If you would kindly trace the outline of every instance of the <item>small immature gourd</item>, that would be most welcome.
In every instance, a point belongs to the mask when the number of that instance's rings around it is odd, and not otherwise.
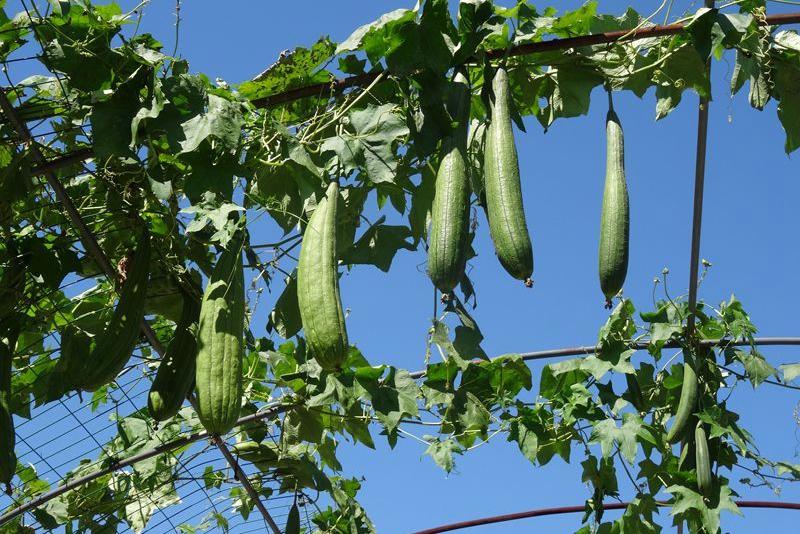
[[[702,423],[700,422],[696,425],[695,432],[696,472],[698,488],[702,494],[707,494],[712,485],[711,462],[709,454],[708,442],[705,430]]]
[[[683,379],[681,393],[673,422],[667,436],[668,443],[675,443],[681,439],[695,410],[698,394],[698,380],[695,371],[690,363],[686,362],[683,367]]]

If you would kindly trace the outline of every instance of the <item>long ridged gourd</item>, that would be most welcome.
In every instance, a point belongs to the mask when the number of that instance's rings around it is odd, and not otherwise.
[[[668,443],[674,443],[681,439],[695,410],[698,392],[698,382],[696,374],[691,365],[688,362],[683,365],[683,379],[681,393],[679,402],[673,422],[667,436]]]
[[[471,94],[466,76],[459,70],[454,78],[450,108],[451,116],[458,122],[451,134],[441,141],[442,156],[436,177],[434,198],[431,213],[431,225],[428,254],[428,273],[434,285],[444,294],[449,294],[460,281],[465,267],[468,250],[469,215],[471,190],[468,173],[468,163],[467,144]]]
[[[10,484],[16,470],[17,461],[15,453],[15,431],[13,417],[11,410],[11,385],[13,352],[17,341],[10,336],[7,340],[0,339],[0,482],[6,486],[6,491],[10,496],[11,492]]]
[[[492,86],[494,98],[491,102],[491,120],[486,131],[484,164],[486,205],[490,232],[499,261],[510,275],[525,282],[528,287],[532,285],[531,277],[533,270],[533,250],[526,223],[523,205],[518,158],[514,140],[511,113],[511,97],[507,73],[502,67],[495,72],[492,82]]]
[[[163,421],[172,417],[177,413],[192,388],[195,378],[195,361],[197,353],[196,328],[199,319],[200,305],[191,295],[184,295],[181,315],[176,327],[173,338],[170,342],[159,366],[148,396],[148,408],[151,415],[156,421]]]
[[[697,423],[695,430],[695,444],[696,472],[698,488],[702,494],[707,494],[711,487],[712,483],[711,464],[706,433],[702,423]]]
[[[337,246],[336,224],[339,187],[334,180],[328,187],[325,196],[316,207],[304,232],[297,270],[297,295],[300,314],[308,348],[312,357],[326,370],[338,370],[346,359],[349,346],[340,295],[336,252]]]
[[[602,206],[599,251],[599,275],[601,289],[606,299],[606,308],[612,308],[611,300],[622,289],[627,273],[629,253],[629,203],[624,164],[624,144],[622,127],[614,110],[610,108],[606,121],[607,146],[606,175]]]
[[[242,233],[238,233],[221,254],[209,280],[203,296],[198,326],[195,383],[198,417],[208,433],[221,435],[233,428],[239,416],[243,391],[242,377],[243,333],[245,321],[244,281],[242,257]]]
[[[138,339],[144,312],[150,261],[150,240],[148,231],[143,230],[125,280],[122,285],[118,302],[108,326],[96,342],[94,348],[81,366],[81,370],[75,377],[80,388],[87,391],[93,391],[113,381],[129,361]]]

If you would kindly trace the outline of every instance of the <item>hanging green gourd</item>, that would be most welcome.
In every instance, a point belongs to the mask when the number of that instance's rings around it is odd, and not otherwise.
[[[312,356],[322,368],[331,371],[339,370],[347,357],[349,347],[339,288],[337,248],[337,208],[339,193],[338,183],[334,180],[329,185],[325,194],[313,212],[304,233],[297,268],[297,292],[299,310],[308,348]]]
[[[448,296],[460,281],[464,271],[468,251],[469,217],[471,188],[469,183],[467,144],[471,93],[465,73],[460,68],[454,77],[449,108],[451,115],[457,122],[451,134],[441,141],[441,158],[436,177],[434,197],[431,212],[431,228],[429,236],[428,261],[428,274],[437,289],[441,291],[444,299]]]
[[[207,284],[201,304],[198,326],[195,380],[196,406],[199,419],[209,433],[219,435],[227,433],[236,423],[240,413],[243,390],[242,363],[244,347],[243,336],[245,325],[245,302],[242,254],[243,232],[238,231],[220,255]]]
[[[490,122],[486,130],[484,162],[486,207],[490,232],[498,258],[505,270],[515,278],[524,281],[527,287],[532,287],[533,259],[533,252],[524,212],[518,158],[514,140],[511,110],[512,104],[508,76],[504,68],[500,67],[496,71],[491,82],[492,86],[492,98],[490,102]]]
[[[607,149],[605,186],[603,196],[600,229],[599,254],[599,276],[601,289],[605,297],[605,305],[609,310],[612,306],[612,300],[622,289],[628,268],[629,246],[629,203],[624,164],[624,142],[622,128],[618,117],[614,110],[610,92],[609,93],[609,109],[606,120]]]

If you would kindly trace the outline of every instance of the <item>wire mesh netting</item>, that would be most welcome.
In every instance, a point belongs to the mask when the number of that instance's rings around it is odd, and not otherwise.
[[[37,318],[49,323],[51,329],[18,339],[16,355],[28,363],[14,369],[15,412],[18,465],[13,493],[0,495],[0,532],[42,532],[63,530],[71,509],[80,509],[83,521],[66,525],[69,530],[111,531],[186,532],[221,529],[241,533],[265,531],[270,527],[249,496],[238,473],[208,436],[196,433],[201,425],[188,405],[178,416],[157,427],[146,414],[148,395],[154,375],[153,354],[149,344],[139,345],[130,362],[113,384],[84,395],[59,388],[60,327],[74,318],[74,296],[90,294],[98,296],[96,307],[79,313],[107,316],[114,310],[115,287],[87,250],[44,174],[53,173],[61,183],[79,184],[90,176],[98,179],[96,167],[89,161],[92,133],[89,119],[64,118],[63,113],[73,107],[67,81],[51,67],[54,51],[43,47],[44,35],[57,30],[46,19],[54,4],[22,0],[4,7],[18,16],[3,21],[0,40],[18,47],[3,60],[2,89],[14,111],[5,110],[0,123],[4,166],[19,165],[23,154],[35,153],[40,165],[27,169],[29,205],[16,222],[40,238],[63,242],[82,266],[75,273],[55,282],[41,278],[23,289],[18,308],[46,305],[35,310]],[[308,525],[312,500],[299,491],[279,491],[280,481],[275,473],[240,460],[238,464],[274,522],[282,529],[294,502],[299,505],[301,525]],[[101,204],[78,206],[82,219],[102,245],[113,243],[124,229],[111,223],[119,208]],[[245,439],[277,440],[279,429],[274,423],[258,417],[245,430],[239,429],[224,440],[230,447]],[[153,327],[156,334],[169,336],[172,323],[163,321]],[[151,289],[150,296],[173,297]],[[40,273],[48,270],[45,264],[35,269]]]

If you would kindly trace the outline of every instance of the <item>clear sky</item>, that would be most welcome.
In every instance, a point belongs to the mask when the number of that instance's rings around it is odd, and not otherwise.
[[[529,291],[506,275],[496,260],[483,218],[470,275],[476,286],[478,306],[474,313],[486,338],[483,346],[490,355],[595,343],[597,331],[607,317],[597,279],[597,244],[604,171],[604,95],[596,90],[589,116],[557,121],[546,135],[535,121],[526,121],[528,132],[517,134],[527,218],[536,255],[535,288]],[[763,113],[749,108],[745,90],[732,100],[727,89],[733,65],[731,57],[714,64],[714,93],[709,125],[709,149],[701,255],[714,265],[699,294],[714,305],[736,293],[764,336],[800,335],[797,310],[799,298],[800,163],[783,152],[784,136],[771,102]],[[392,453],[379,438],[378,451],[344,445],[341,453],[346,474],[365,476],[361,500],[381,532],[407,532],[444,523],[547,506],[581,504],[591,493],[580,481],[580,467],[555,459],[545,468],[533,467],[513,445],[501,437],[457,460],[456,470],[448,476],[425,456],[423,444],[405,438]],[[625,292],[641,310],[651,307],[652,279],[668,266],[672,293],[682,293],[687,286],[691,224],[697,96],[686,92],[684,103],[666,119],[656,123],[652,90],[641,100],[630,94],[616,96],[616,106],[626,134],[626,161],[631,203],[631,257]],[[282,50],[310,44],[323,34],[341,42],[354,29],[397,7],[413,7],[413,0],[294,0],[290,2],[227,0],[223,2],[182,2],[179,54],[190,61],[191,69],[232,82],[244,81],[273,63]],[[423,365],[425,335],[431,320],[431,286],[424,269],[425,254],[400,252],[389,275],[368,267],[356,267],[342,282],[343,303],[352,311],[347,323],[350,338],[370,360],[417,370]],[[800,397],[791,391],[766,385],[753,392],[749,385],[740,385],[731,402],[766,456],[795,462],[800,443],[793,412]],[[748,533],[764,531],[797,532],[798,517],[790,512],[746,510],[745,517],[723,516],[724,532]],[[566,532],[579,526],[580,515],[549,519],[533,519],[471,530],[477,533]],[[174,1],[155,0],[147,7],[142,29],[153,32],[171,51],[174,36]],[[764,348],[773,365],[800,360],[796,348]],[[777,499],[769,490],[741,489],[743,499]],[[600,1],[600,11],[620,14],[629,2]],[[702,2],[676,1],[672,13],[693,10]],[[800,501],[800,488],[786,487],[780,499]],[[660,2],[634,0],[631,4],[644,14]],[[560,9],[577,7],[577,1],[552,1]],[[631,487],[620,479],[623,499],[632,495]],[[533,365],[535,384],[542,366]],[[773,12],[786,9],[771,3]]]

